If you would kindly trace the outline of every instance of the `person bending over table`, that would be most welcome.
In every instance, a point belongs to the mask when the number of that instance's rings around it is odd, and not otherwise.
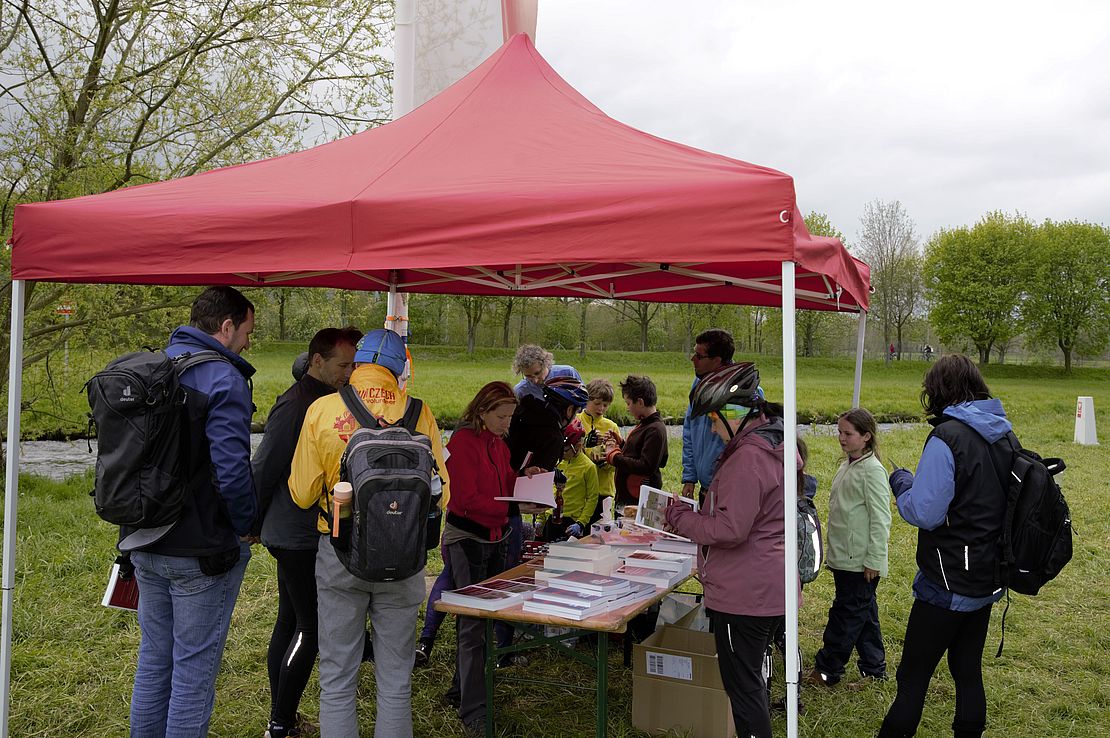
[[[784,431],[781,407],[765,402],[758,388],[760,378],[754,365],[746,362],[725,366],[704,376],[695,389],[691,402],[691,413],[711,416],[714,430],[726,443],[702,507],[698,512],[676,500],[666,510],[667,525],[699,545],[698,569],[704,590],[704,602],[713,626],[722,681],[731,704],[737,735],[772,738],[763,663],[771,638],[784,614],[785,586],[781,573],[784,559],[783,448]]]
[[[481,388],[465,409],[458,425],[447,446],[450,453],[447,464],[452,480],[452,490],[443,537],[443,549],[452,571],[454,587],[461,588],[500,574],[506,567],[506,549],[510,530],[508,524],[508,503],[493,498],[511,496],[517,478],[509,459],[510,451],[504,439],[518,403],[512,388],[505,382],[490,382]],[[457,710],[466,734],[483,735],[486,716],[484,674],[485,652],[484,624],[480,618],[456,617],[457,645],[456,669],[446,698]]]

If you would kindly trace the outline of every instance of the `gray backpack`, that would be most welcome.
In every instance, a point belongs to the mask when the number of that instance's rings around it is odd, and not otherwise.
[[[804,584],[814,581],[820,573],[824,558],[823,542],[820,521],[817,510],[812,499],[804,496],[799,496],[797,502],[798,569],[800,581]]]
[[[370,413],[353,387],[346,385],[339,393],[348,409],[361,426],[349,438],[340,466],[340,478],[353,486],[350,517],[340,518],[339,537],[332,539],[338,557],[350,573],[363,580],[376,582],[400,580],[418,573],[426,564],[427,540],[433,519],[439,523],[438,497],[433,498],[434,481],[437,477],[430,439],[415,430],[424,403],[417,398],[408,398],[404,415],[396,424],[387,424]]]

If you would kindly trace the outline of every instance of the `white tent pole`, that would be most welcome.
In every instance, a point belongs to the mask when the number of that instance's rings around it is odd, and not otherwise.
[[[862,374],[867,312],[861,309],[859,313],[857,332],[857,345],[853,392],[852,407],[856,408],[860,407]]]
[[[784,569],[786,600],[785,611],[786,650],[785,655],[785,680],[787,687],[787,738],[798,738],[798,679],[799,669],[798,634],[799,582],[796,527],[797,503],[797,435],[795,293],[795,262],[784,261],[782,265],[782,317],[784,440],[784,483],[783,487],[784,505],[785,555]]]
[[[16,279],[12,284],[8,411],[3,542],[3,560],[2,589],[3,593],[2,636],[0,643],[0,738],[7,738],[10,709],[10,680],[12,657],[12,618],[15,565],[19,462],[20,458],[20,431],[24,319],[25,281]]]
[[[412,110],[414,106],[415,86],[415,57],[416,39],[415,20],[416,12],[415,8],[416,0],[395,0],[395,33],[393,93],[393,120],[398,119]]]
[[[395,286],[391,286],[387,297],[387,313],[384,327],[398,333],[407,343],[409,334],[408,323],[408,314],[407,293],[397,293]]]

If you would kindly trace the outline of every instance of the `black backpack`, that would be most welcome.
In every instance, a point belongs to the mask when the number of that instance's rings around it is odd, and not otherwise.
[[[437,472],[430,439],[415,430],[424,403],[417,398],[408,398],[404,414],[396,424],[385,423],[370,413],[352,386],[346,385],[338,392],[348,409],[361,426],[350,436],[340,462],[340,480],[351,483],[353,491],[349,517],[341,517],[338,538],[332,537],[337,556],[351,574],[363,580],[376,582],[399,580],[412,576],[425,567],[427,549],[437,545],[440,516]]]
[[[1023,448],[1011,431],[992,446],[992,459],[1007,496],[1007,502],[1002,534],[999,541],[999,583],[1015,592],[1035,596],[1042,586],[1056,577],[1072,557],[1073,549],[1070,510],[1054,476],[1067,467],[1061,458],[1044,459],[1033,451]]]
[[[93,496],[97,514],[108,523],[142,529],[172,525],[179,519],[189,491],[186,481],[189,458],[187,391],[180,383],[180,375],[189,368],[210,361],[230,362],[215,350],[204,350],[171,358],[163,350],[146,350],[119,356],[85,383],[90,409],[90,436],[94,430],[98,443]]]

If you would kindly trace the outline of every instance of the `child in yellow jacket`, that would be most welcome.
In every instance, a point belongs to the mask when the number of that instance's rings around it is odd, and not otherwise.
[[[606,497],[611,498],[615,495],[615,468],[605,462],[605,452],[603,440],[609,432],[614,432],[619,436],[621,431],[615,422],[606,417],[607,410],[614,398],[615,391],[612,384],[606,379],[594,379],[586,385],[589,400],[585,409],[577,416],[585,431],[585,454],[596,467],[599,487],[599,496],[597,505],[590,518],[591,522],[601,516],[601,504]]]

